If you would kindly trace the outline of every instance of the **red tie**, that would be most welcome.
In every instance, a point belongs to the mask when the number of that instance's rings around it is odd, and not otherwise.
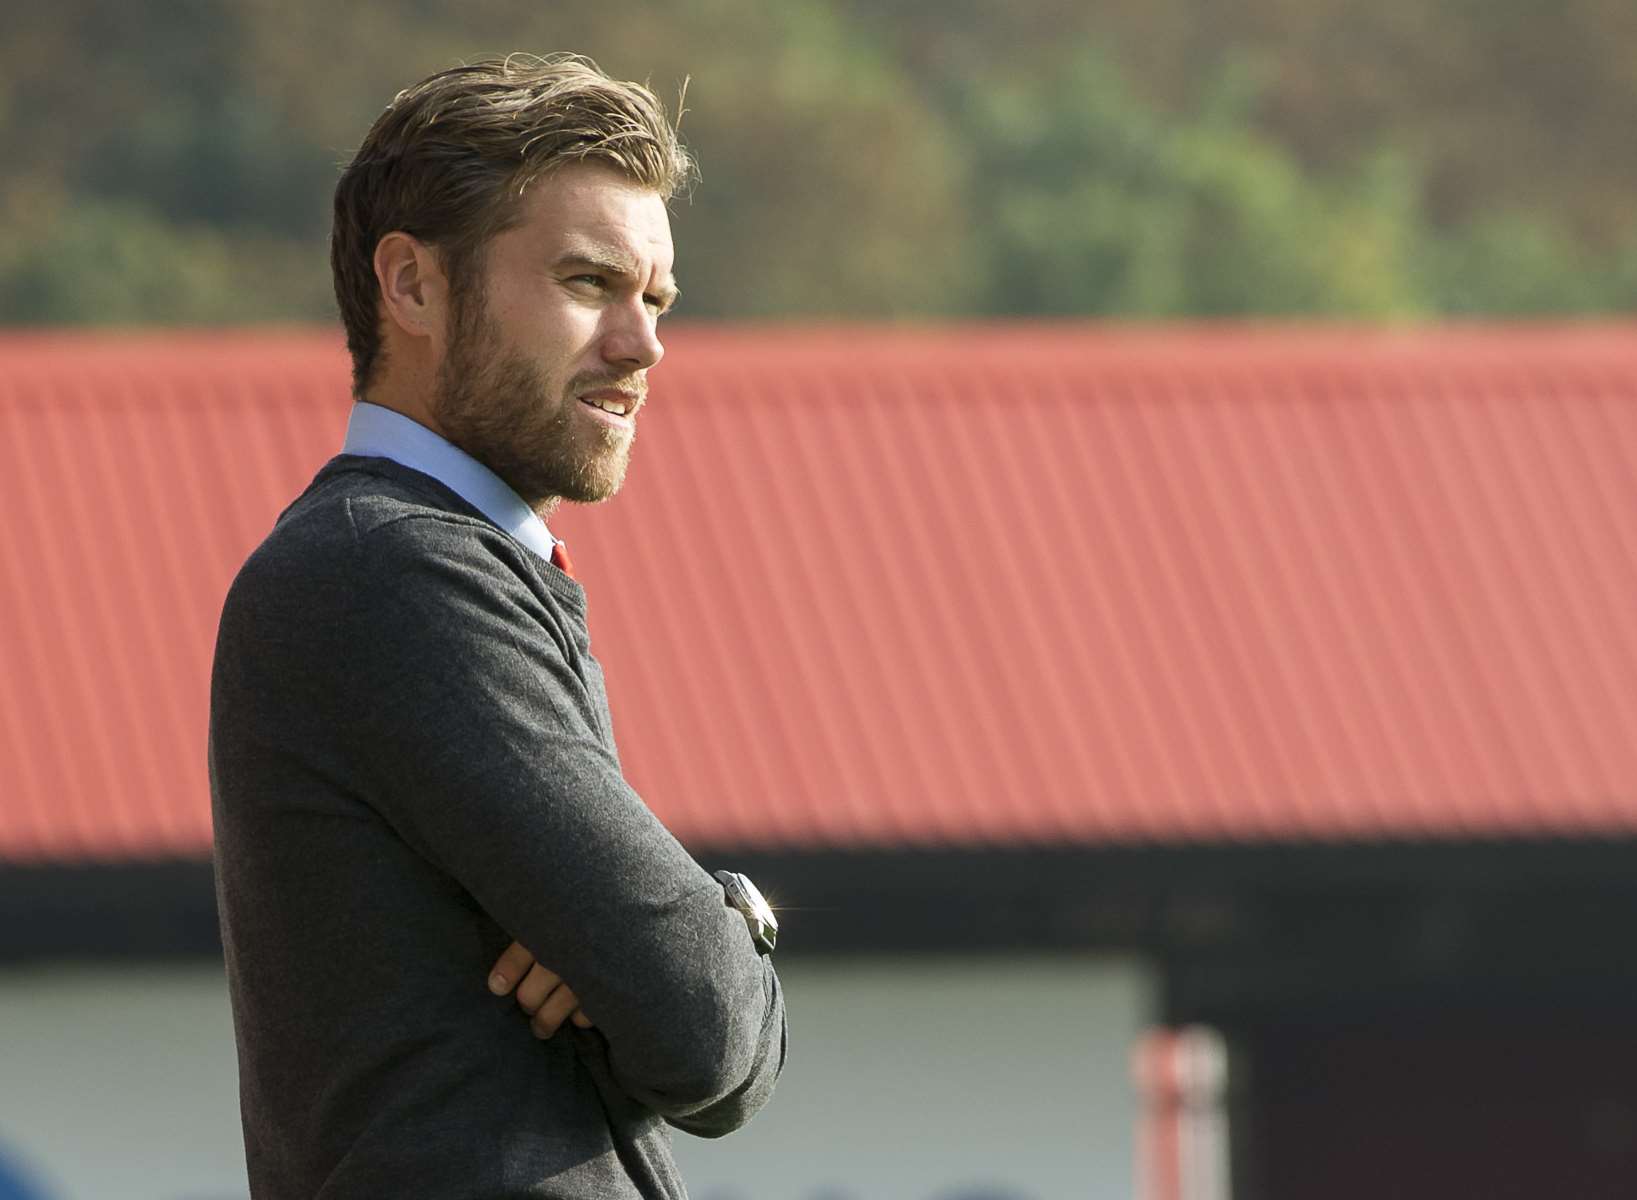
[[[551,557],[552,564],[571,578],[575,577],[571,561],[566,551],[566,546],[562,541],[554,542]]]

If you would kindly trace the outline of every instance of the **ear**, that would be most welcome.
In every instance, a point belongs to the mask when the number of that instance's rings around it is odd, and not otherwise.
[[[390,321],[412,337],[439,339],[444,332],[448,289],[438,256],[429,246],[407,233],[395,231],[384,236],[377,245],[373,261],[383,312]]]

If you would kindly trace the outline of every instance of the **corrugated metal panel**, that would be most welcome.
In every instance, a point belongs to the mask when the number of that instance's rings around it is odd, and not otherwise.
[[[238,566],[343,433],[348,404],[345,357],[331,339],[300,336],[252,338],[7,337],[0,344],[0,511],[5,513],[0,570],[0,859],[137,857],[208,853],[211,828],[204,762],[210,664],[220,603]]]
[[[674,329],[624,493],[612,504],[557,517],[587,585],[628,775],[657,810],[692,843],[812,846],[1618,834],[1637,821],[1637,328],[1506,329],[1390,334],[1245,329],[1148,332],[1039,327],[913,332]],[[221,598],[238,563],[338,442],[346,414],[345,359],[331,336],[8,340],[0,343],[0,499],[7,514],[0,583],[6,618],[0,713],[0,857],[199,853],[208,845],[203,749],[210,649]]]

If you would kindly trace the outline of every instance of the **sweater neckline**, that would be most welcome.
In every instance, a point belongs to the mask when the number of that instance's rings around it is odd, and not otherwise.
[[[437,506],[477,521],[505,538],[520,549],[536,570],[537,576],[550,591],[581,609],[585,609],[587,597],[583,585],[525,543],[494,523],[491,519],[439,479],[389,458],[351,454],[339,454],[332,458],[321,471],[318,478],[322,479],[352,471],[389,478],[429,495]]]

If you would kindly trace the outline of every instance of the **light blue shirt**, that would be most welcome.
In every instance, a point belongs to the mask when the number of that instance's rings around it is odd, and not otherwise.
[[[542,519],[497,475],[458,447],[412,419],[386,407],[361,401],[355,402],[341,453],[386,458],[435,478],[485,515],[491,522],[548,561],[557,542]]]

